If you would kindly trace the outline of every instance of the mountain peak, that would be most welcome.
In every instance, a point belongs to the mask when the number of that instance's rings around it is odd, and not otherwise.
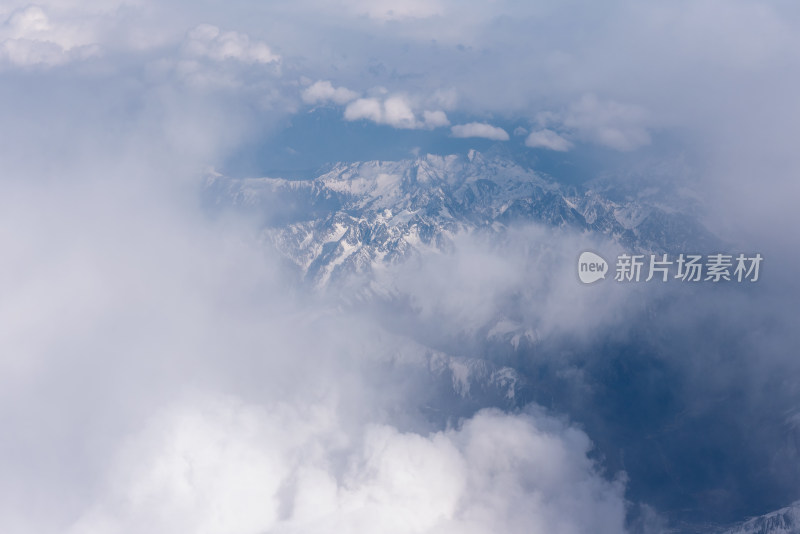
[[[522,224],[540,224],[598,234],[631,250],[661,252],[707,247],[714,239],[698,222],[674,208],[636,199],[610,200],[597,191],[581,190],[546,180],[533,170],[523,167],[510,159],[471,150],[465,155],[426,155],[414,159],[337,163],[315,179],[298,181],[270,178],[239,180],[216,177],[208,183],[216,204],[229,203],[263,209],[265,220],[264,234],[316,285],[321,286],[338,277],[372,270],[387,262],[395,262],[426,250],[447,250],[452,244],[452,237],[459,232],[503,232],[506,227]]]

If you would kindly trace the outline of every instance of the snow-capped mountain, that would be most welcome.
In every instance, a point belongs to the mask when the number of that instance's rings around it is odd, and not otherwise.
[[[724,534],[800,534],[800,502],[796,502],[791,505],[781,509],[749,520],[737,526],[726,531]]]
[[[483,232],[501,234],[511,225],[519,223],[537,223],[605,236],[628,249],[637,251],[670,252],[708,249],[715,240],[696,220],[676,206],[668,206],[639,198],[612,200],[601,193],[602,189],[563,186],[508,159],[486,156],[471,150],[467,156],[427,156],[411,160],[339,163],[313,180],[290,180],[275,178],[234,179],[215,174],[208,178],[207,190],[214,204],[254,210],[264,217],[265,236],[300,269],[305,279],[320,288],[332,280],[353,273],[365,273],[427,250],[447,250],[458,232]]]

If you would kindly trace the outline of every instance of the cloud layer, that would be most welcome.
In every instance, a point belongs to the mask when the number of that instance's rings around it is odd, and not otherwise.
[[[0,296],[0,472],[0,516],[13,532],[263,531],[312,532],[332,526],[341,531],[488,532],[620,532],[624,518],[623,486],[590,460],[590,435],[534,409],[509,415],[488,410],[445,425],[421,415],[454,407],[443,391],[419,388],[429,369],[400,364],[394,341],[378,324],[294,288],[275,255],[255,237],[258,222],[225,214],[211,221],[196,197],[204,171],[221,164],[243,144],[276,144],[282,125],[321,106],[333,106],[338,120],[462,140],[483,139],[560,152],[589,147],[628,154],[638,164],[694,163],[698,194],[707,201],[706,221],[738,247],[760,251],[770,258],[772,284],[760,299],[706,300],[708,315],[721,318],[717,333],[742,332],[757,361],[727,350],[729,341],[697,334],[702,347],[673,352],[689,413],[713,413],[720,399],[745,399],[735,420],[754,424],[796,406],[790,325],[796,323],[798,249],[784,235],[798,226],[800,106],[796,97],[800,12],[792,3],[707,0],[660,3],[455,2],[281,2],[215,5],[183,2],[13,1],[0,6],[0,167]],[[555,243],[539,229],[527,228],[516,237],[539,254],[509,246],[502,258],[482,242],[465,237],[453,253],[385,274],[446,342],[486,326],[487,336],[501,338],[509,324],[529,339],[578,338],[624,323],[633,301],[600,291],[578,293],[570,274],[547,270],[588,243],[575,235]],[[766,479],[786,477],[775,500],[795,486],[796,442],[781,419],[753,449],[774,464]],[[677,340],[700,315],[658,316],[676,327],[663,337]],[[584,367],[558,368],[591,391]],[[498,312],[508,320],[489,325]],[[744,435],[733,423],[729,435]]]

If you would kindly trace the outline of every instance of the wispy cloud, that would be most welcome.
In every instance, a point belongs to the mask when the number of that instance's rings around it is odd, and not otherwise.
[[[99,49],[94,32],[71,22],[54,21],[40,6],[32,5],[12,12],[0,27],[0,57],[15,65],[23,66],[42,65],[49,66],[62,64],[74,59],[83,59],[97,54]]]
[[[302,98],[305,103],[314,104],[332,102],[341,105],[347,104],[349,102],[358,98],[359,94],[344,87],[334,87],[330,81],[318,81],[305,89],[302,93]]]
[[[266,43],[259,41],[252,41],[248,35],[234,31],[221,31],[218,27],[208,24],[202,24],[191,30],[188,34],[185,46],[187,53],[192,56],[205,57],[218,61],[233,60],[249,63],[259,63],[266,64],[280,61],[280,56],[273,53]]]
[[[532,131],[525,139],[525,145],[534,148],[544,148],[556,151],[567,151],[572,147],[572,143],[554,131],[547,129]]]
[[[647,129],[648,114],[641,107],[612,101],[602,101],[594,95],[590,94],[584,96],[578,101],[571,105],[563,121],[564,126],[575,130],[578,135],[588,140],[617,150],[626,151],[635,149],[650,143],[651,139]]]
[[[509,136],[507,132],[501,128],[485,123],[472,122],[470,123],[451,126],[451,132],[454,137],[463,138],[477,137],[500,141],[505,141],[509,140]]]

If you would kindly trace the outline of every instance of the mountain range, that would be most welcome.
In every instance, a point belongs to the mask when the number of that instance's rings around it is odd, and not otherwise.
[[[601,182],[587,187],[565,186],[507,158],[486,156],[473,150],[466,155],[431,156],[399,161],[372,161],[336,164],[313,179],[297,180],[269,177],[236,179],[213,173],[207,179],[207,192],[214,205],[226,205],[263,214],[264,234],[298,269],[306,281],[319,288],[351,274],[368,274],[379,266],[398,262],[425,251],[450,249],[454,235],[460,232],[502,234],[508,227],[522,222],[543,224],[605,237],[634,252],[682,252],[711,250],[718,241],[687,208],[687,196],[665,205],[662,195],[631,193],[615,199]]]
[[[461,235],[473,235],[501,242],[516,227],[532,225],[600,240],[632,253],[702,253],[721,250],[722,244],[702,223],[701,208],[690,191],[659,186],[659,182],[621,187],[618,182],[593,179],[578,185],[567,185],[508,157],[480,153],[473,150],[463,155],[431,155],[396,161],[368,161],[331,164],[306,180],[277,177],[235,178],[212,172],[206,177],[205,201],[211,209],[244,212],[255,219],[264,241],[279,252],[302,286],[323,293],[359,282],[359,298],[378,302],[403,298],[373,284],[378,273],[411,260],[450,253]],[[457,402],[474,408],[490,405],[513,408],[548,397],[565,396],[561,409],[574,401],[574,392],[559,385],[578,376],[577,386],[595,389],[583,414],[602,419],[592,402],[605,390],[604,402],[630,401],[619,392],[627,383],[591,384],[588,375],[627,377],[626,367],[633,365],[646,377],[662,366],[656,359],[646,360],[614,347],[601,349],[618,353],[606,363],[581,368],[552,366],[537,359],[546,349],[537,345],[530,329],[498,315],[482,326],[478,337],[469,337],[459,346],[437,346],[418,333],[419,322],[381,335],[393,349],[393,361],[419,368],[434,382],[447,387]],[[708,531],[729,534],[800,534],[800,508],[797,504],[729,527],[711,526]],[[627,436],[629,452],[647,460],[652,443],[648,436],[637,436],[620,427]],[[661,406],[663,394],[659,388],[635,393],[643,410]],[[688,448],[670,453],[665,444],[661,455],[675,454],[675,459],[663,458],[662,475],[672,476],[670,462],[678,462]],[[665,411],[660,429],[672,433],[670,416]],[[635,471],[633,455],[626,464],[623,457],[617,467]],[[669,531],[698,532],[696,526]],[[652,468],[642,464],[642,473],[649,476]],[[684,446],[679,436],[676,447]]]

